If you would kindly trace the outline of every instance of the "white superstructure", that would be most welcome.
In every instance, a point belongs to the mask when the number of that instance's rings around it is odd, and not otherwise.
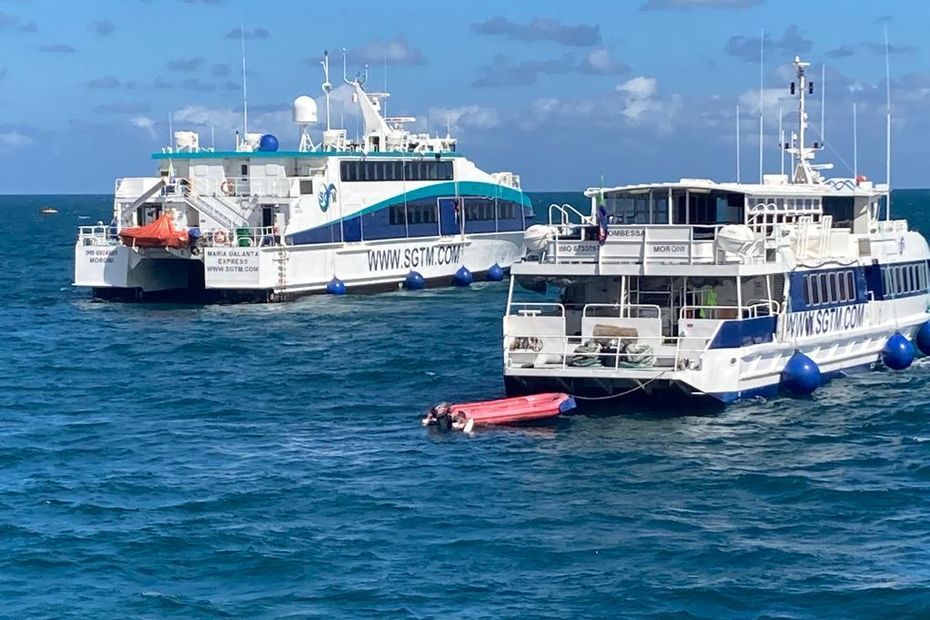
[[[704,179],[587,189],[592,204],[590,213],[580,214],[567,205],[550,207],[549,225],[532,226],[525,235],[530,256],[512,267],[510,294],[503,324],[504,378],[509,395],[556,390],[594,398],[684,396],[706,397],[723,402],[781,391],[808,393],[830,376],[883,363],[892,368],[905,368],[914,356],[913,340],[923,352],[930,353],[927,241],[903,220],[890,219],[889,187],[857,178],[825,178],[820,172],[830,167],[812,163],[816,149],[805,146],[805,93],[812,88],[805,75],[807,64],[796,59],[799,129],[797,139],[784,146],[797,164],[792,175],[766,175],[760,184],[718,183]]]
[[[159,294],[215,293],[217,297],[275,300],[311,292],[396,288],[404,282],[415,287],[431,282],[449,284],[458,273],[459,282],[485,274],[494,279],[523,255],[523,231],[533,218],[530,200],[520,188],[519,177],[509,172],[488,174],[456,151],[456,138],[408,131],[404,126],[414,118],[382,116],[382,102],[389,94],[365,91],[363,77],[345,78],[360,109],[365,133],[356,141],[350,140],[345,129],[330,127],[328,58],[323,56],[326,127],[315,143],[310,128],[318,121],[316,100],[304,95],[293,101],[293,120],[299,128],[299,145],[296,151],[280,151],[275,136],[245,131],[236,140],[236,151],[220,152],[202,148],[197,132],[175,131],[175,144],[152,156],[159,163],[156,176],[120,179],[116,183],[112,223],[107,226],[81,227],[75,249],[75,285],[93,288],[97,296],[139,298]],[[184,247],[147,247],[121,238],[119,233],[154,222],[168,213],[175,229],[190,234]]]

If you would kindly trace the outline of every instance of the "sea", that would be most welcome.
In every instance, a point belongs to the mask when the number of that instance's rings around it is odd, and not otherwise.
[[[635,408],[619,405],[529,428],[499,428],[466,435],[428,432],[418,419],[436,401],[484,400],[502,396],[500,323],[507,290],[505,283],[479,283],[470,288],[306,298],[282,304],[180,305],[103,303],[71,285],[76,226],[109,220],[111,196],[0,196],[5,231],[0,262],[0,618],[851,618],[930,617],[930,365],[924,359],[903,372],[875,371],[833,381],[807,399],[753,400],[720,410]],[[892,209],[918,229],[930,234],[930,190],[895,192]],[[541,217],[551,202],[584,205],[583,195],[534,194]],[[56,207],[58,215],[39,215],[42,206]]]

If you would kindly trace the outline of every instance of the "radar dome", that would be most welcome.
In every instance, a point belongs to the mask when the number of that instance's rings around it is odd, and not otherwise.
[[[309,124],[316,123],[318,119],[317,112],[317,105],[315,100],[307,95],[296,97],[293,103],[293,122],[300,124]]]

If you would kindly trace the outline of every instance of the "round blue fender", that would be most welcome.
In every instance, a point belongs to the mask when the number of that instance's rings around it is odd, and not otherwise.
[[[472,272],[462,265],[456,272],[453,277],[453,285],[460,287],[468,287],[474,280]]]
[[[326,289],[326,293],[333,295],[346,295],[346,288],[344,283],[340,280],[334,276],[331,281],[327,284]]]
[[[895,370],[902,370],[908,368],[913,361],[915,354],[913,344],[904,336],[901,333],[897,332],[886,341],[881,353],[882,362],[889,368]]]
[[[504,271],[499,265],[495,263],[488,269],[487,274],[487,280],[497,282],[503,280],[504,276]]]
[[[424,277],[419,273],[415,271],[410,271],[405,278],[404,285],[408,290],[419,290],[424,288],[426,283]]]
[[[930,356],[930,322],[924,322],[916,333],[915,340],[917,347],[924,355]]]
[[[797,350],[787,362],[781,373],[781,385],[790,392],[797,395],[808,395],[814,392],[821,384],[821,373],[817,364],[810,358],[801,352]]]

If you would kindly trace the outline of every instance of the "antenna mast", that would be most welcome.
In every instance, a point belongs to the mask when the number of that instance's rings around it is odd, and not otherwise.
[[[321,62],[324,73],[324,81],[321,87],[324,93],[326,108],[326,129],[328,132],[331,128],[330,123],[330,93],[333,88],[329,78],[329,66],[328,51],[324,51],[324,56]]]
[[[785,147],[785,136],[783,128],[783,111],[781,107],[779,107],[778,129],[779,139],[780,163],[780,174],[784,176],[785,161],[784,157]]]
[[[246,63],[245,33],[244,28],[244,21],[240,17],[241,57],[242,55],[242,85],[243,107],[243,137],[244,139],[248,132],[248,115],[247,92]]]
[[[821,111],[820,134],[821,142],[825,144],[826,140],[825,139],[825,63],[822,66],[822,76],[820,85],[821,99]]]
[[[808,124],[808,116],[806,110],[806,97],[808,93],[813,94],[813,83],[807,80],[805,70],[811,63],[802,62],[796,55],[794,62],[796,72],[797,82],[791,82],[791,94],[795,94],[796,90],[799,97],[798,111],[799,119],[799,127],[796,145],[792,145],[790,152],[797,155],[797,164],[795,168],[793,183],[814,183],[818,180],[819,176],[809,162],[813,158],[814,154],[812,150],[808,150],[805,145],[805,135]],[[818,146],[815,142],[814,149]]]
[[[737,102],[736,109],[736,183],[741,183],[740,167],[741,162],[740,151],[740,108]]]
[[[891,172],[891,105],[890,82],[890,53],[887,26],[884,30],[885,54],[886,82],[886,181],[888,189],[886,204],[886,219],[890,219],[891,183],[890,184]]]
[[[858,151],[857,128],[857,104],[855,101],[853,104],[853,147],[854,151],[853,156],[854,164],[853,162],[854,175],[858,180]]]
[[[764,30],[760,30],[760,75],[759,114],[759,183],[763,183],[763,146],[764,124]]]

